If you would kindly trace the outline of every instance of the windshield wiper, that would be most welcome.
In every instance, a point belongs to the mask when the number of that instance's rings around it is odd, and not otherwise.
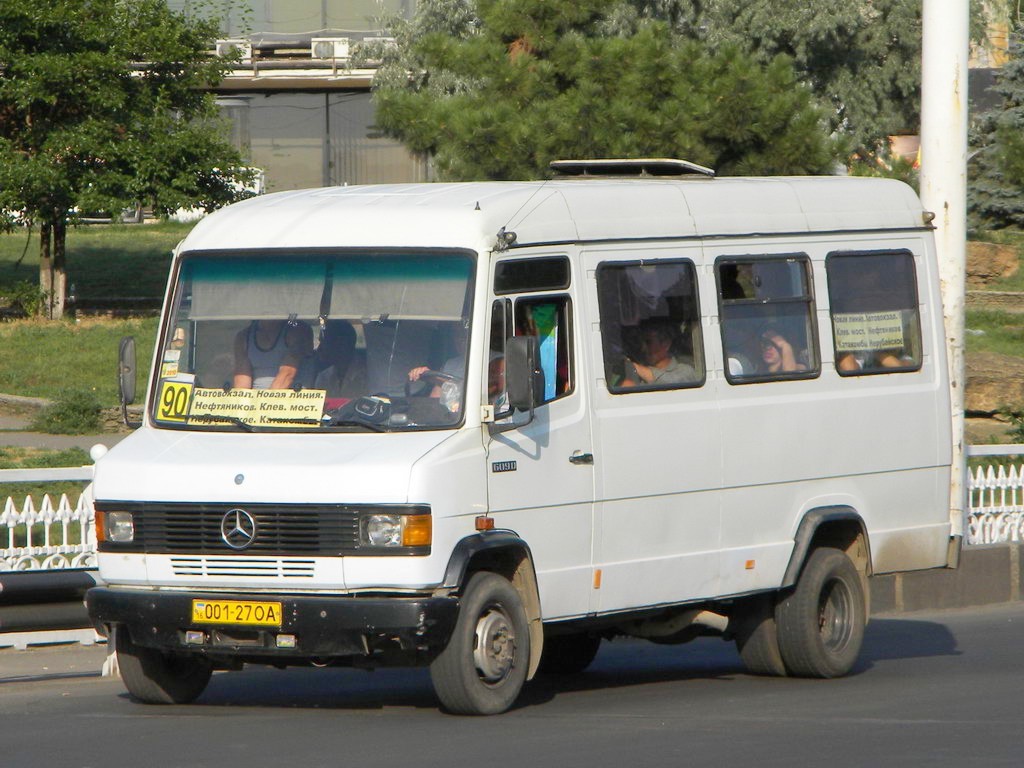
[[[201,414],[193,414],[188,417],[194,419],[233,424],[245,431],[250,432],[255,431],[255,427],[239,418],[234,416],[220,414],[205,413]]]
[[[388,432],[387,428],[383,426],[356,419],[347,419],[331,420],[327,425],[332,427],[339,426],[353,426],[362,427],[372,431],[381,432]]]

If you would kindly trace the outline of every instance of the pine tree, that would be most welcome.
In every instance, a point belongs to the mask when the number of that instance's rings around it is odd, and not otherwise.
[[[590,157],[679,157],[713,167],[722,174],[814,173],[829,170],[835,158],[835,146],[828,138],[824,114],[813,105],[810,91],[799,83],[789,60],[780,56],[763,63],[730,42],[712,51],[698,41],[675,34],[669,22],[641,19],[631,31],[609,36],[609,4],[600,0],[555,3],[548,0],[481,0],[458,29],[438,30],[412,37],[404,69],[416,73],[411,83],[398,78],[379,84],[376,93],[379,125],[414,150],[432,155],[439,176],[454,179],[544,178],[551,159]]]
[[[1008,61],[997,73],[993,90],[1002,97],[1002,103],[996,108],[982,115],[977,121],[971,132],[968,171],[968,197],[969,221],[971,228],[1002,228],[1010,226],[1024,227],[1024,30],[1019,29],[1012,34]]]

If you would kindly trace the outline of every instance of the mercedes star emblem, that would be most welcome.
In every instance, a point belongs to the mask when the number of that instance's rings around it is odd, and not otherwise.
[[[229,511],[223,516],[221,523],[221,538],[231,549],[241,550],[250,546],[256,538],[256,522],[252,515],[242,509],[237,508]]]

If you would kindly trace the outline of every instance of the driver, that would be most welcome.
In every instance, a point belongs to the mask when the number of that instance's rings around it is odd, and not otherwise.
[[[468,338],[468,331],[460,322],[452,332],[452,343],[455,354],[445,361],[439,372],[452,379],[460,380],[464,377],[465,359]],[[408,373],[408,381],[413,382],[420,381],[426,373],[432,370],[429,366],[418,366],[411,369]],[[428,396],[435,398],[441,398],[443,381],[433,381],[433,385]]]

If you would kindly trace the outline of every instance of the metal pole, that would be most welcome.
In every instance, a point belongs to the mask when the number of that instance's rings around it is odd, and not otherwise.
[[[964,442],[964,394],[965,376],[964,353],[966,252],[966,188],[968,52],[969,0],[923,0],[922,104],[921,109],[921,197],[925,208],[935,213],[936,236],[952,396],[953,463],[950,511],[954,534],[963,535],[965,475]]]

